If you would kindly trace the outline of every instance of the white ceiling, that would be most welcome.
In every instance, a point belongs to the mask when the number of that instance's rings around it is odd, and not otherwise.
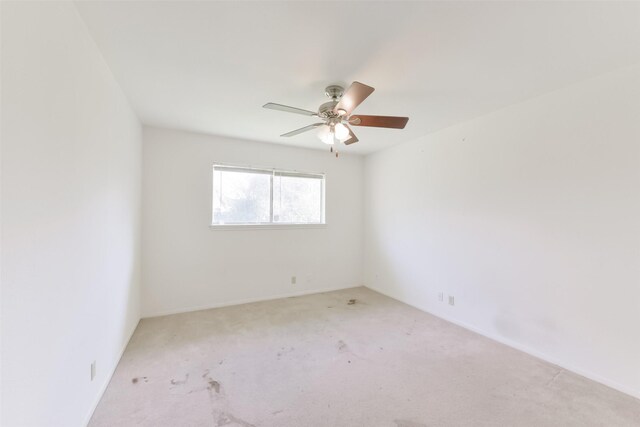
[[[315,111],[326,100],[323,87],[332,83],[348,84],[355,79],[377,89],[355,112],[411,117],[405,130],[354,128],[360,142],[342,150],[367,154],[607,71],[640,62],[640,2],[395,2],[295,2],[79,1],[77,7],[112,70],[144,124],[313,148],[326,149],[313,132],[286,139],[278,135],[314,122],[314,118],[263,109],[265,102],[275,102]]]

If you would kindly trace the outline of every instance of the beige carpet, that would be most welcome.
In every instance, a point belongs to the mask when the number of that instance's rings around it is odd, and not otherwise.
[[[138,327],[91,421],[90,426],[245,426],[293,426],[379,426],[402,427],[445,426],[640,426],[640,401],[466,330],[364,288],[347,290],[143,320]]]

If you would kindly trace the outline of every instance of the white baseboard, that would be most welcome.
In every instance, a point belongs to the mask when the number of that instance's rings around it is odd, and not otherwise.
[[[190,312],[224,307],[279,299],[300,296],[329,292],[346,289],[352,289],[357,287],[361,287],[364,285],[350,285],[348,286],[334,287],[299,291],[254,298],[249,298],[233,300],[219,303],[214,303],[198,306],[159,311],[144,315],[143,318],[149,318]]]
[[[580,368],[519,343],[500,336],[495,335],[465,322],[456,319],[452,317],[433,312],[419,305],[409,301],[405,301],[377,288],[367,285],[363,285],[367,288],[393,299],[411,306],[427,313],[471,331],[490,339],[555,365],[561,368],[599,383],[616,390],[636,398],[640,399],[640,391],[608,379],[587,370]]]
[[[105,380],[101,386],[97,395],[93,403],[90,408],[83,424],[86,427],[89,423],[103,395],[106,390],[125,351],[140,321],[139,318],[135,325],[130,332],[128,338],[124,344],[117,359],[117,360],[111,368]]]

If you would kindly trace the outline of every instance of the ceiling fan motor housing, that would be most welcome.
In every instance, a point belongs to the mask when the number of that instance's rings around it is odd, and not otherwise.
[[[324,119],[334,119],[339,117],[339,114],[334,111],[335,107],[338,103],[337,99],[325,103],[320,106],[318,110],[318,116]]]
[[[322,118],[327,120],[336,119],[341,116],[335,112],[335,108],[338,103],[344,92],[344,87],[337,85],[330,85],[325,88],[325,95],[333,100],[328,102],[321,105],[318,110],[318,116]]]

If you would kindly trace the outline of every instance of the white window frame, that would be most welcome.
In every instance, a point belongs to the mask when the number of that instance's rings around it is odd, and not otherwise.
[[[212,171],[211,204],[211,221],[210,228],[220,230],[261,229],[288,229],[311,228],[323,228],[327,227],[326,216],[326,176],[324,173],[308,172],[293,170],[287,170],[283,169],[222,163],[214,163],[212,167]],[[266,174],[270,174],[270,222],[254,223],[218,223],[214,222],[214,210],[215,174],[216,168],[221,169],[244,171],[253,171]],[[309,177],[321,179],[321,222],[317,223],[289,223],[273,222],[273,216],[274,202],[273,198],[274,192],[274,176],[278,175],[304,177]]]

